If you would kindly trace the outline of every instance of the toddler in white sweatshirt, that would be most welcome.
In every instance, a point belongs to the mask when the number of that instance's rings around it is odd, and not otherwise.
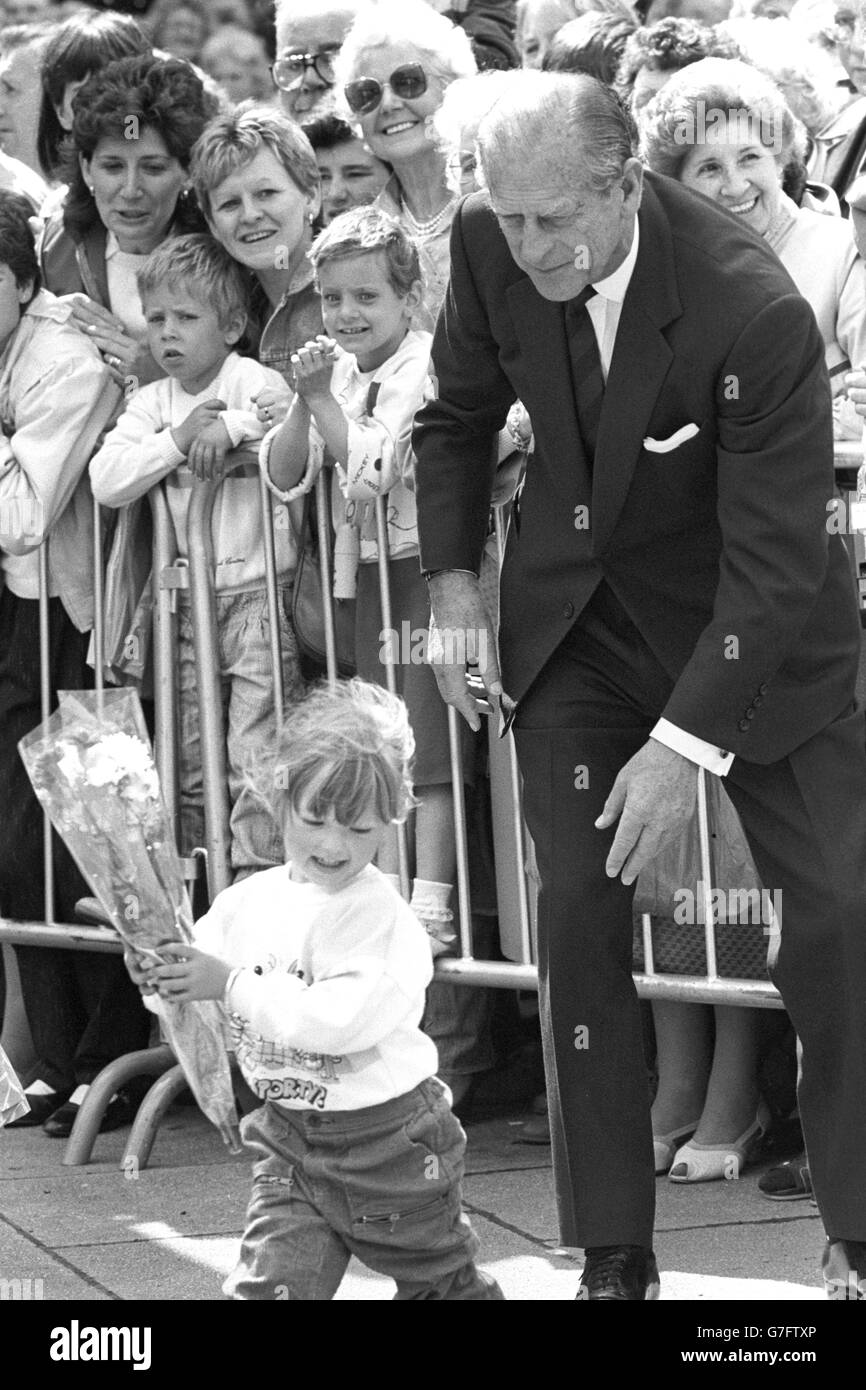
[[[195,930],[195,945],[165,947],[176,963],[157,966],[127,955],[130,973],[147,998],[222,1000],[241,1072],[262,1105],[242,1120],[242,1137],[257,1159],[239,1263],[224,1288],[235,1299],[332,1299],[352,1255],[397,1281],[397,1299],[484,1301],[503,1298],[497,1284],[474,1265],[478,1242],[463,1211],[461,1193],[465,1136],[450,1107],[449,1091],[436,1077],[437,1049],[419,1027],[432,966],[426,934],[411,909],[372,862],[393,821],[404,816],[413,802],[410,771],[414,742],[404,703],[380,687],[355,679],[332,690],[319,687],[289,711],[277,746],[267,797],[282,831],[287,863],[223,891]]]

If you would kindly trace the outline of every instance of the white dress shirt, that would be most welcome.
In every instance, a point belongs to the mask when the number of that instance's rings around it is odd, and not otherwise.
[[[607,381],[623,304],[637,258],[640,234],[638,217],[635,222],[633,241],[629,252],[619,267],[607,277],[592,284],[597,293],[586,305],[597,338],[603,378]],[[734,755],[683,730],[662,717],[651,731],[651,736],[696,764],[717,775],[724,776],[730,768]]]

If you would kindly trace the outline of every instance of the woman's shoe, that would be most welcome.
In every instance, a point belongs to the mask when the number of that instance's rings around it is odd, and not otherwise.
[[[662,1175],[668,1172],[673,1162],[678,1146],[695,1132],[700,1121],[697,1120],[663,1136],[653,1136],[653,1141],[655,1161],[655,1175]]]
[[[676,1153],[669,1175],[671,1182],[685,1183],[737,1178],[750,1161],[756,1148],[771,1124],[771,1112],[763,1099],[759,1105],[755,1121],[736,1141],[729,1145],[703,1145],[693,1142],[686,1144]]]

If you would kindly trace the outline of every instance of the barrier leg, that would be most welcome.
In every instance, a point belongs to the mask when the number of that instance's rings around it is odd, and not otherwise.
[[[317,476],[315,486],[320,571],[323,600],[323,611],[327,677],[331,689],[335,689],[337,678],[337,665],[335,623],[333,605],[333,589],[331,577],[330,532],[329,475],[323,469]]]
[[[147,1166],[159,1125],[173,1102],[188,1085],[181,1067],[174,1062],[173,1054],[169,1053],[168,1067],[150,1089],[142,1103],[135,1118],[120,1166],[123,1171],[130,1172],[130,1165],[135,1165],[133,1171],[139,1171]]]
[[[96,1077],[81,1105],[68,1140],[62,1161],[64,1166],[79,1166],[89,1162],[100,1124],[111,1098],[122,1085],[137,1076],[147,1075],[158,1076],[174,1065],[174,1056],[167,1044],[127,1054],[108,1064]]]
[[[461,717],[453,706],[449,705],[447,711],[454,804],[454,815],[457,858],[457,881],[460,927],[461,956],[465,959],[472,959],[472,929],[468,863],[468,847],[463,768],[459,721]]]
[[[51,715],[49,603],[48,556],[48,543],[46,539],[39,549],[39,633],[40,659],[40,694],[41,716],[43,725]],[[44,902],[45,921],[50,924],[55,921],[54,877],[52,827],[47,811],[43,810]]]
[[[375,503],[380,601],[383,629],[389,636],[385,643],[386,659],[386,687],[393,696],[397,694],[395,659],[392,637],[394,630],[392,616],[390,593],[389,552],[384,497],[378,496]],[[411,896],[411,889],[406,824],[404,820],[395,826],[397,840],[399,873],[401,892],[407,902]]]

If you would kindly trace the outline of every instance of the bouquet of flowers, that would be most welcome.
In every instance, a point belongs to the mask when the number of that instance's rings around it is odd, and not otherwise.
[[[4,1050],[0,1046],[0,1128],[27,1114],[30,1107],[16,1074]]]
[[[127,688],[93,692],[60,692],[58,711],[18,743],[21,755],[37,796],[124,943],[139,955],[161,960],[160,948],[170,942],[192,941],[192,913],[137,693]],[[215,1000],[180,1003],[165,1001],[160,1011],[166,1037],[204,1114],[219,1130],[229,1149],[240,1152],[236,1112],[220,1008]]]

